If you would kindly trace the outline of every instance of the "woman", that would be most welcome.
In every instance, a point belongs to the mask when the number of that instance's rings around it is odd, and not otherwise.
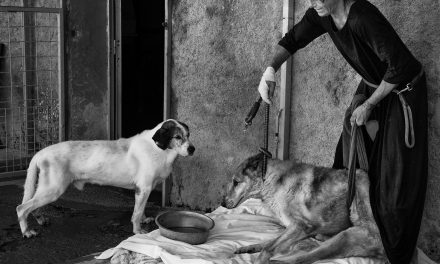
[[[263,75],[258,89],[264,101],[269,102],[275,86],[275,73],[287,58],[322,34],[327,33],[346,60],[363,78],[358,87],[351,106],[346,113],[343,130],[336,151],[333,168],[343,168],[348,166],[348,158],[351,125],[355,123],[361,127],[367,152],[369,169],[371,205],[389,261],[401,264],[409,263],[415,249],[422,216],[426,189],[427,171],[427,102],[426,80],[421,65],[409,51],[390,24],[377,8],[366,0],[311,0],[312,8],[307,10],[302,20],[291,29],[279,42],[273,59]],[[376,120],[379,126],[375,137],[369,137],[364,125],[371,120]],[[359,98],[363,98],[359,105]]]

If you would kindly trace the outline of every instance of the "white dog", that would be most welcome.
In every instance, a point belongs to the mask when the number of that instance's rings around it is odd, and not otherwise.
[[[135,204],[132,219],[134,233],[141,233],[141,222],[145,221],[144,208],[148,198],[155,185],[168,177],[172,170],[172,165],[178,155],[185,156],[192,155],[195,149],[193,145],[189,140],[189,133],[188,126],[183,123],[171,119],[161,123],[151,130],[147,130],[130,138],[111,141],[100,140],[92,141],[66,141],[45,148],[36,153],[30,162],[24,187],[23,203],[16,208],[21,231],[24,237],[28,238],[38,234],[33,230],[28,229],[26,218],[32,211],[54,201],[64,193],[69,184],[73,183],[76,188],[82,190],[85,183],[90,183],[120,187],[130,189],[135,189]],[[37,217],[38,224],[44,224],[46,219]],[[38,177],[38,187],[35,186]]]

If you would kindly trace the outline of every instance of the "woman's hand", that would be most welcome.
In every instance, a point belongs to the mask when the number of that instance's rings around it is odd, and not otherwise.
[[[260,83],[258,89],[259,92],[261,97],[266,103],[271,104],[271,99],[274,93],[275,87],[275,71],[273,67],[268,67],[264,73],[260,81]]]
[[[365,101],[362,105],[358,106],[353,112],[351,117],[350,120],[352,127],[355,123],[359,126],[363,125],[367,122],[372,110],[374,107],[375,106],[367,101]]]

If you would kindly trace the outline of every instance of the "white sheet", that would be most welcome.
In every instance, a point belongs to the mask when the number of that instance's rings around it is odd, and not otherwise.
[[[146,255],[155,258],[159,258],[166,264],[244,264],[253,263],[258,254],[235,254],[233,253],[237,248],[258,243],[272,239],[278,236],[284,229],[273,216],[272,212],[264,206],[260,199],[249,199],[236,208],[232,209],[227,209],[221,206],[213,212],[208,214],[215,222],[215,227],[210,232],[207,243],[199,245],[191,245],[186,243],[168,239],[160,235],[159,230],[155,230],[147,234],[143,234],[135,235],[123,241],[117,247],[106,250],[97,259],[107,259],[113,256],[117,249],[121,248]],[[382,264],[382,261],[366,258],[352,257],[350,258],[321,261],[315,263],[326,264]],[[276,256],[272,259],[277,259],[282,260],[284,256]]]

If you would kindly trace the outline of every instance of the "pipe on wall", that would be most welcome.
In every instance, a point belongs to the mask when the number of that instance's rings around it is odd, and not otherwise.
[[[281,112],[278,120],[279,124],[279,131],[278,142],[279,146],[277,150],[277,157],[282,160],[289,159],[290,128],[291,106],[291,96],[293,72],[293,60],[291,56],[281,67],[281,75],[279,103]],[[293,27],[294,23],[294,0],[283,0],[283,12],[282,31],[283,35],[287,33],[289,29]]]

